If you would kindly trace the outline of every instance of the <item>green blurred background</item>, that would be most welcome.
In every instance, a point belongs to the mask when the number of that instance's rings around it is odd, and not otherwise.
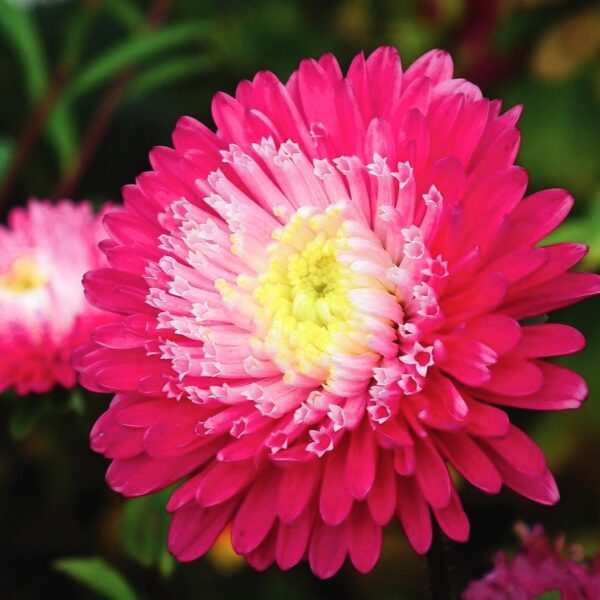
[[[399,48],[405,65],[433,46],[449,49],[456,61],[456,72],[481,86],[486,96],[504,99],[505,107],[524,103],[522,150],[518,160],[530,173],[530,191],[555,186],[570,188],[578,200],[572,216],[552,238],[585,242],[592,248],[581,268],[597,271],[600,266],[600,6],[595,1],[541,0],[155,0],[0,0],[0,213],[32,196],[119,201],[119,189],[148,167],[147,153],[152,145],[168,145],[177,117],[188,114],[212,125],[209,109],[212,95],[219,90],[233,92],[236,82],[266,68],[286,79],[302,58],[333,51],[345,67],[356,52],[391,43]],[[427,597],[426,561],[412,553],[397,526],[387,528],[381,560],[371,575],[360,576],[347,566],[330,581],[318,582],[304,565],[284,574],[274,569],[259,575],[234,558],[225,540],[207,559],[177,566],[163,548],[167,521],[162,512],[166,495],[126,502],[108,490],[104,482],[105,460],[89,452],[86,435],[109,398],[59,392],[48,398],[0,398],[0,529],[1,533],[0,594],[3,598],[39,598],[48,595],[64,598],[185,598],[343,598],[382,599]],[[600,453],[600,299],[596,299],[551,317],[578,326],[589,340],[587,351],[565,362],[587,377],[591,390],[589,402],[575,413],[529,414],[515,411],[511,417],[540,443],[559,482],[563,500],[554,508],[539,507],[506,491],[493,498],[466,487],[461,493],[473,527],[470,542],[449,547],[454,589],[461,591],[470,579],[485,572],[498,548],[515,548],[514,521],[542,522],[552,535],[565,531],[568,541],[581,543],[589,554],[598,550],[600,538],[600,490],[598,460]]]

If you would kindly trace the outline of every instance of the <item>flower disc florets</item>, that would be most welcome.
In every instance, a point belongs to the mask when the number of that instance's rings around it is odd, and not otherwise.
[[[347,203],[337,203],[320,212],[312,207],[302,207],[290,216],[285,225],[275,227],[271,233],[272,242],[261,245],[259,240],[253,240],[262,251],[266,267],[254,276],[238,275],[235,290],[222,279],[215,282],[225,305],[244,314],[253,325],[254,337],[251,341],[253,352],[269,357],[283,374],[285,383],[310,388],[321,385],[333,393],[346,394],[352,389],[359,393],[368,387],[374,367],[380,359],[378,337],[383,331],[390,341],[388,351],[397,354],[395,323],[402,319],[403,313],[399,300],[395,295],[396,286],[386,271],[394,265],[380,242],[366,224],[349,218]],[[359,355],[364,365],[364,376],[360,380],[344,378],[343,363]],[[260,260],[255,253],[252,261]]]
[[[124,190],[126,212],[106,218],[111,240],[104,245],[111,268],[88,273],[85,288],[92,303],[121,315],[120,323],[97,329],[92,345],[82,348],[77,358],[86,386],[118,395],[92,431],[92,447],[113,459],[107,478],[113,488],[129,496],[149,493],[187,477],[167,506],[174,515],[168,544],[179,560],[191,560],[205,553],[230,521],[234,549],[258,569],[275,562],[287,569],[306,557],[319,577],[335,574],[348,554],[357,569],[368,572],[379,557],[382,528],[397,514],[414,549],[425,553],[431,541],[431,513],[451,539],[466,540],[469,528],[447,465],[487,493],[497,493],[504,484],[535,500],[553,504],[559,495],[540,451],[497,405],[541,409],[577,408],[586,395],[586,386],[577,374],[540,359],[580,350],[584,338],[570,327],[552,324],[522,326],[520,320],[566,305],[600,290],[595,275],[567,272],[586,251],[577,243],[540,247],[536,244],[564,218],[573,202],[564,191],[550,190],[522,199],[528,181],[523,170],[513,165],[519,138],[515,125],[519,108],[500,114],[500,103],[485,99],[474,85],[453,77],[448,54],[433,50],[403,72],[397,51],[382,47],[367,59],[358,55],[344,77],[333,56],[304,61],[285,86],[267,72],[239,85],[235,99],[220,93],[212,105],[217,134],[190,118],[181,119],[174,133],[175,150],[156,148],[151,155],[153,169]]]

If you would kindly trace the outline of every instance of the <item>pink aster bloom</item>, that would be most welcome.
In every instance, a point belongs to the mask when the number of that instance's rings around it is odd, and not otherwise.
[[[13,386],[20,395],[30,392],[46,392],[56,384],[69,388],[76,384],[76,373],[70,363],[72,351],[88,340],[91,330],[101,322],[112,320],[112,316],[94,308],[86,301],[81,289],[81,278],[86,271],[106,264],[104,257],[98,248],[98,241],[105,236],[99,217],[94,217],[90,206],[86,203],[76,205],[66,200],[54,205],[49,202],[31,200],[26,208],[15,208],[8,214],[8,227],[0,227],[0,392]]]
[[[503,551],[496,555],[494,569],[480,580],[471,583],[463,594],[463,600],[531,600],[551,591],[560,592],[560,598],[564,600],[592,600],[600,598],[600,553],[589,568],[583,561],[583,550],[578,546],[571,546],[566,552],[564,535],[552,542],[545,533],[542,526],[538,525],[531,529],[520,523],[516,528],[521,543],[522,549],[513,559],[509,559]]]
[[[185,478],[167,505],[173,516],[168,546],[184,562],[203,555],[230,521],[234,549],[259,570],[275,562],[284,570],[307,558],[318,577],[333,576],[348,556],[358,571],[369,572],[379,557],[383,527],[397,515],[414,550],[423,554],[430,546],[433,516],[451,539],[466,540],[470,529],[448,469],[448,463],[481,490],[495,495],[503,484],[536,501],[551,504],[558,500],[558,491],[539,447],[509,421],[504,406],[553,411],[578,407],[586,395],[586,385],[576,373],[541,359],[579,351],[585,340],[574,328],[556,324],[521,325],[520,320],[568,305],[600,291],[600,280],[593,274],[567,272],[587,251],[579,243],[540,247],[536,244],[563,220],[573,203],[566,191],[547,190],[522,199],[528,182],[524,169],[512,165],[518,149],[518,107],[501,114],[500,102],[484,99],[475,85],[452,77],[452,59],[443,51],[431,51],[403,72],[397,51],[388,47],[354,59],[345,77],[333,55],[303,62],[285,85],[268,71],[238,85],[235,98],[219,93],[212,104],[217,133],[187,116],[179,120],[173,136],[175,149],[155,148],[150,155],[153,169],[124,190],[125,212],[105,219],[111,240],[105,247],[111,267],[86,274],[86,295],[96,306],[121,315],[120,322],[96,330],[93,343],[77,353],[83,381],[92,390],[117,394],[91,433],[92,448],[113,460],[106,476],[112,488],[129,497],[147,494]]]

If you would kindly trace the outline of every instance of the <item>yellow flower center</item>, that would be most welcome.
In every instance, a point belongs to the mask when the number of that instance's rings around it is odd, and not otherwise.
[[[361,276],[354,273],[343,255],[348,248],[348,242],[354,222],[347,220],[343,206],[334,205],[321,212],[313,208],[300,208],[285,225],[274,230],[271,243],[266,250],[265,259],[266,268],[254,278],[242,275],[237,278],[237,289],[223,280],[216,281],[216,286],[226,304],[235,310],[245,312],[254,324],[253,350],[262,355],[266,354],[281,370],[287,383],[296,383],[298,373],[323,384],[336,377],[335,356],[370,353],[365,343],[368,337],[364,317],[351,300],[352,291],[362,287]]]
[[[48,281],[48,277],[34,260],[31,256],[25,255],[14,260],[7,271],[0,276],[0,289],[7,290],[13,292],[22,293],[43,287]]]
[[[339,263],[336,253],[340,241],[344,239],[339,210],[333,210],[319,214],[300,211],[293,216],[285,227],[274,232],[273,236],[276,241],[268,250],[270,257],[268,268],[258,279],[259,285],[253,290],[253,296],[260,306],[256,319],[260,329],[265,332],[264,345],[275,357],[276,363],[289,365],[305,375],[315,375],[315,369],[327,371],[329,367],[328,354],[337,336],[347,331],[354,311],[346,293],[352,286],[353,275],[348,267]]]

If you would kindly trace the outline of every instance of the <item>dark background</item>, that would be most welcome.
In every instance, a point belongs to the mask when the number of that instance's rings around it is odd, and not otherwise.
[[[237,82],[267,68],[285,80],[303,57],[333,51],[345,68],[356,52],[391,43],[400,49],[405,66],[431,47],[446,47],[455,58],[456,72],[481,86],[486,96],[503,98],[505,108],[524,102],[522,149],[518,160],[530,173],[530,192],[546,187],[567,187],[577,198],[576,208],[554,239],[587,242],[592,249],[580,268],[597,271],[600,263],[600,10],[596,2],[557,0],[307,0],[237,0],[115,1],[0,0],[0,213],[32,196],[119,201],[119,189],[149,167],[147,157],[151,145],[168,145],[177,117],[188,114],[210,124],[210,97],[219,89],[232,93]],[[369,576],[360,576],[348,565],[333,579],[320,583],[304,565],[284,574],[273,568],[259,575],[233,557],[225,540],[208,558],[177,567],[164,550],[163,496],[127,502],[108,490],[104,482],[105,460],[88,450],[87,433],[109,398],[59,392],[48,398],[0,398],[0,595],[4,598],[97,598],[88,586],[105,588],[105,597],[131,599],[94,561],[87,568],[61,563],[77,579],[88,578],[87,587],[57,569],[56,560],[99,557],[122,575],[139,598],[335,598],[385,599],[427,597],[426,560],[413,554],[396,524],[387,528],[381,560]],[[588,338],[588,349],[565,362],[587,377],[592,392],[587,403],[579,412],[535,414],[515,411],[511,417],[540,443],[557,478],[563,499],[555,508],[540,507],[506,490],[493,498],[464,486],[460,493],[473,527],[469,543],[449,546],[454,588],[458,591],[489,568],[496,550],[517,548],[512,528],[516,520],[543,524],[551,534],[566,533],[568,541],[580,543],[589,555],[598,550],[600,539],[600,490],[598,462],[600,454],[600,300],[595,299],[551,317],[578,326]]]

